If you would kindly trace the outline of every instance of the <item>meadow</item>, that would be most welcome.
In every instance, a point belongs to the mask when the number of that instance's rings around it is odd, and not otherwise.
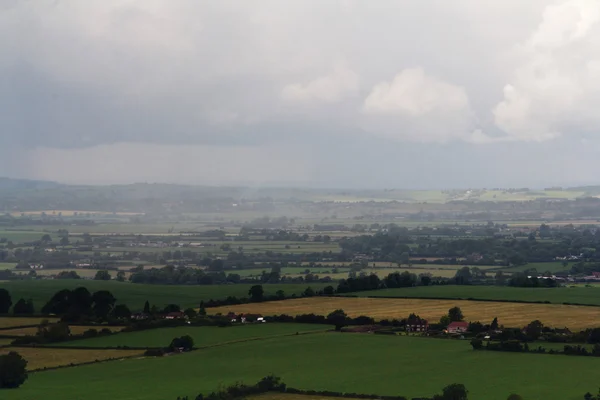
[[[548,302],[560,304],[564,302],[591,305],[600,305],[600,287],[570,287],[548,288],[525,288],[502,286],[473,286],[443,285],[439,286],[424,286],[409,288],[397,288],[351,293],[360,297],[384,297],[417,298],[462,299],[476,299],[510,301]]]
[[[120,346],[137,347],[148,347],[155,348],[168,346],[173,338],[188,335],[194,339],[194,345],[199,348],[227,343],[231,342],[253,340],[285,335],[293,335],[297,333],[303,333],[323,331],[331,329],[330,325],[280,323],[270,323],[268,324],[256,324],[228,327],[193,327],[189,326],[155,329],[144,331],[121,333],[117,335],[106,336],[60,343],[57,345],[67,347],[116,347]]]
[[[433,322],[439,321],[440,317],[446,314],[449,309],[456,306],[460,307],[467,321],[479,321],[483,323],[490,323],[496,316],[500,325],[508,327],[522,327],[534,320],[539,319],[546,325],[559,328],[581,329],[591,327],[600,327],[600,307],[574,306],[546,304],[507,303],[452,300],[396,299],[322,297],[306,298],[211,308],[207,310],[211,314],[219,312],[224,314],[228,312],[245,313],[258,313],[266,316],[271,315],[285,314],[293,316],[311,313],[322,315],[326,315],[337,309],[343,309],[350,317],[369,316],[377,320],[386,319],[400,319],[405,318],[414,313]]]
[[[77,349],[62,349],[31,347],[4,347],[0,349],[0,355],[5,354],[11,351],[16,351],[28,361],[27,369],[31,371],[62,366],[68,366],[104,360],[125,358],[144,354],[142,350],[118,350],[114,349],[104,350],[87,349],[83,350]]]
[[[239,342],[170,357],[133,359],[34,373],[20,389],[3,392],[3,400],[30,400],[36,398],[63,400],[66,386],[72,399],[100,400],[111,398],[143,400],[166,400],[186,395],[194,398],[197,394],[210,392],[221,386],[241,381],[252,383],[271,373],[278,375],[290,386],[305,389],[327,390],[413,397],[430,396],[448,384],[457,382],[465,384],[472,399],[505,400],[510,393],[518,393],[527,399],[543,399],[580,400],[585,392],[597,390],[600,362],[597,358],[473,351],[468,341],[427,339],[417,337],[328,333],[271,338],[257,342]]]
[[[135,284],[124,282],[84,280],[36,280],[34,281],[16,281],[0,282],[0,288],[8,289],[13,299],[26,298],[32,298],[36,312],[58,291],[64,289],[74,289],[78,287],[85,287],[91,292],[102,290],[109,290],[116,298],[118,304],[125,304],[133,311],[137,311],[143,308],[145,301],[149,301],[153,305],[163,307],[169,304],[179,304],[182,308],[193,307],[198,307],[201,300],[218,299],[223,299],[229,296],[248,297],[248,291],[252,285],[248,284],[222,285],[160,285]],[[287,296],[294,294],[299,295],[309,286],[315,290],[321,289],[328,285],[323,283],[313,283],[309,284],[263,284],[265,295],[274,295],[279,290],[283,290]]]

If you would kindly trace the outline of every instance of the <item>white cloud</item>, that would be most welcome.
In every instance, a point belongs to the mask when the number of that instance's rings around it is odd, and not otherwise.
[[[569,0],[559,4],[547,6],[543,14],[543,20],[534,32],[519,48],[522,60],[514,72],[512,79],[503,88],[503,100],[495,106],[493,112],[496,125],[505,132],[510,140],[529,141],[543,141],[569,134],[600,129],[600,117],[594,104],[598,104],[600,85],[600,26],[600,0]]]
[[[379,133],[395,139],[421,141],[439,141],[444,142],[455,139],[469,140],[473,126],[473,115],[465,89],[459,86],[448,83],[438,78],[426,74],[422,68],[413,68],[404,70],[397,74],[391,82],[383,82],[376,85],[363,102],[363,112],[367,117],[367,124],[374,133]]]
[[[311,102],[314,101],[329,103],[337,102],[346,96],[351,95],[356,93],[359,87],[359,79],[357,74],[352,70],[342,66],[337,66],[330,75],[319,77],[305,84],[297,83],[287,85],[282,89],[281,96],[284,100],[293,101]]]

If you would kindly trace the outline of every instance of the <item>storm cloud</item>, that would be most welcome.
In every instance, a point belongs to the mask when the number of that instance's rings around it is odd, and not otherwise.
[[[225,184],[286,184],[312,186],[393,187],[505,186],[596,183],[592,169],[598,166],[600,115],[596,110],[600,97],[600,0],[464,0],[378,1],[342,0],[172,1],[164,0],[8,1],[0,1],[0,175],[84,183],[123,183],[135,181]]]

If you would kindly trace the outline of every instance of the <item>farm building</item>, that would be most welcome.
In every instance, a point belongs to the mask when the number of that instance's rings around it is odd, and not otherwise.
[[[466,332],[468,328],[468,322],[460,321],[456,321],[450,323],[447,328],[448,333],[453,334]]]
[[[407,321],[406,326],[406,331],[409,332],[425,332],[428,330],[429,326],[428,321],[424,319],[418,318],[416,319]]]
[[[172,313],[168,313],[165,317],[165,319],[173,320],[174,319],[182,319],[186,318],[186,315],[182,312],[170,312]]]

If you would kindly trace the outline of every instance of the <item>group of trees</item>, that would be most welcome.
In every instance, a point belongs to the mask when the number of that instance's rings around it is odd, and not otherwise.
[[[131,314],[127,306],[122,304],[115,306],[117,300],[110,291],[102,290],[90,293],[88,289],[84,287],[80,287],[72,290],[66,289],[61,290],[54,294],[50,300],[43,306],[41,312],[44,314],[54,314],[62,316],[64,320],[73,321],[78,321],[84,319],[90,319],[107,320],[111,313],[120,317],[126,317]]]
[[[12,389],[17,388],[25,382],[28,377],[26,368],[27,366],[27,362],[21,355],[11,350],[8,354],[0,355],[0,389]]]
[[[34,308],[33,303],[31,299],[25,299],[21,298],[14,304],[13,311],[13,315],[30,315],[34,314]],[[12,298],[10,294],[7,289],[0,288],[0,314],[8,314],[13,303]]]

